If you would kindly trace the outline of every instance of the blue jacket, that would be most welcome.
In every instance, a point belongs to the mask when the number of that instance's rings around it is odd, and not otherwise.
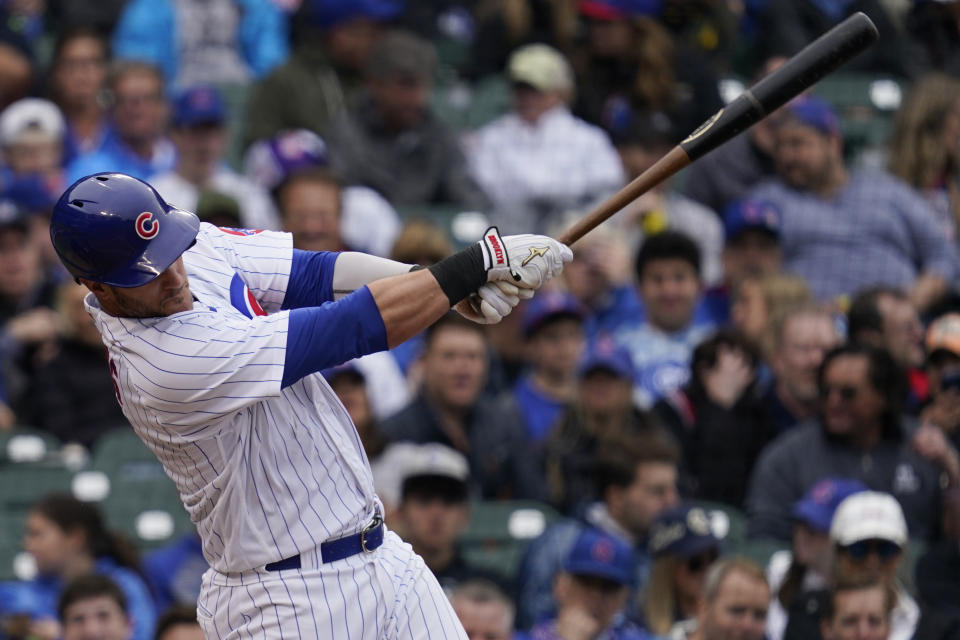
[[[164,611],[175,604],[192,604],[196,602],[200,590],[202,574],[208,569],[208,562],[203,558],[200,538],[194,532],[179,538],[167,545],[155,550],[144,558],[143,568],[154,595],[157,611]]]
[[[560,571],[565,560],[580,533],[589,526],[595,526],[615,536],[623,535],[604,526],[602,518],[595,517],[596,511],[596,507],[586,509],[586,520],[566,519],[556,522],[549,527],[527,547],[518,570],[517,609],[517,627],[526,628],[556,615],[552,588],[555,575]],[[635,593],[647,583],[652,562],[644,544],[635,544],[631,541],[627,541],[634,549],[636,581],[627,608],[626,615],[632,621],[641,623],[642,613],[637,609]]]
[[[122,172],[142,180],[147,180],[155,174],[172,170],[176,160],[176,152],[170,140],[163,139],[156,144],[153,158],[145,159],[137,155],[114,134],[96,151],[76,157],[66,168],[66,181],[69,185],[81,178],[95,173],[107,171]]]
[[[172,0],[131,0],[126,7],[114,32],[112,46],[115,57],[119,59],[136,59],[148,61],[162,69],[169,83],[176,78],[179,64],[178,55],[176,19]],[[235,0],[240,7],[241,20],[239,26],[238,40],[242,55],[254,76],[262,76],[286,60],[289,54],[289,44],[286,15],[271,0]]]
[[[16,613],[29,615],[33,619],[58,619],[57,604],[64,585],[60,577],[39,577],[27,582],[9,582],[0,584],[0,613]],[[110,578],[119,586],[127,598],[129,614],[134,626],[133,640],[152,640],[157,619],[157,614],[152,597],[142,578],[133,570],[120,566],[108,558],[99,558],[95,565],[95,572]]]

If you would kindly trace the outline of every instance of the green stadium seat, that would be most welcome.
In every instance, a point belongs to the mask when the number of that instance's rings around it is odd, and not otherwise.
[[[548,505],[533,501],[485,501],[472,503],[470,524],[459,540],[465,558],[472,564],[498,572],[509,577],[515,574],[524,549],[528,542],[542,533],[545,528],[561,516]]]
[[[59,450],[61,444],[57,438],[50,433],[28,427],[18,427],[12,430],[0,432],[0,465],[8,463],[37,462],[43,460],[53,453]]]
[[[58,463],[44,462],[18,463],[0,464],[0,580],[11,578],[13,569],[13,559],[22,549],[22,540],[27,516],[32,506],[49,493],[70,491],[73,473],[70,469]]]
[[[22,543],[24,523],[26,512],[14,512],[0,509],[0,581],[14,579],[16,576],[14,572],[14,560],[16,556],[22,549]]]
[[[491,121],[509,110],[511,97],[509,83],[506,77],[497,75],[484,78],[472,86],[453,76],[439,79],[431,95],[431,107],[438,118],[455,131],[464,132],[476,129]]]
[[[181,502],[176,488],[151,450],[130,430],[119,430],[105,435],[94,446],[91,470],[103,473],[109,481],[109,489],[100,504],[109,525],[124,532],[143,550],[158,546],[181,534],[192,531],[193,526]]]
[[[737,546],[729,549],[729,554],[734,555],[743,556],[751,559],[758,563],[761,567],[766,567],[774,553],[784,550],[789,550],[790,546],[787,542],[781,540],[771,539],[744,539]]]
[[[0,510],[8,512],[26,512],[39,499],[50,492],[70,492],[73,471],[58,463],[37,462],[4,465],[0,466]]]
[[[813,93],[830,103],[840,116],[847,158],[852,159],[864,151],[877,149],[885,144],[890,132],[894,116],[901,102],[904,89],[899,81],[889,77],[860,73],[836,73],[825,78],[814,86]]]
[[[226,159],[231,166],[242,171],[242,158],[244,150],[242,146],[242,130],[245,119],[245,112],[252,87],[252,83],[244,83],[242,84],[223,84],[218,87],[226,105],[228,114],[228,139]]]

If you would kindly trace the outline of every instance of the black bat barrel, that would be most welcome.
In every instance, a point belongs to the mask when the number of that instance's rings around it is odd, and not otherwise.
[[[749,127],[805,90],[874,43],[878,37],[877,29],[868,16],[858,11],[812,42],[783,65],[762,79],[705,122],[679,144],[692,161],[712,150]]]

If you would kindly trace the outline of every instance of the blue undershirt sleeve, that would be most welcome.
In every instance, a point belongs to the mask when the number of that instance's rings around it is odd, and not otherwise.
[[[285,310],[309,307],[317,307],[326,302],[333,300],[333,278],[335,265],[339,252],[315,252],[293,249],[290,275],[284,300],[281,308]]]
[[[334,302],[328,302],[322,305],[292,309],[289,315],[286,352],[281,387],[285,388],[307,375],[361,356],[387,349],[386,329],[379,310],[368,287],[364,287]]]

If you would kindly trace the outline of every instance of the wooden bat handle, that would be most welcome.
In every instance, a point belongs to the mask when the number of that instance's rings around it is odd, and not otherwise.
[[[651,167],[596,207],[559,236],[557,240],[569,246],[650,189],[688,165],[691,161],[686,152],[678,145],[661,158]]]

